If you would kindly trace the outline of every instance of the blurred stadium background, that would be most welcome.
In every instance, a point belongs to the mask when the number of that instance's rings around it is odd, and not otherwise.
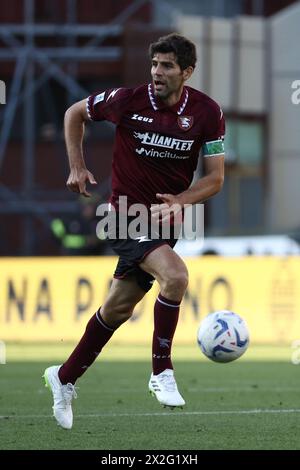
[[[108,87],[133,86],[149,81],[148,44],[160,36],[173,31],[181,32],[196,43],[198,55],[197,68],[188,84],[205,92],[221,104],[226,118],[226,179],[222,192],[205,205],[205,247],[197,242],[179,242],[177,250],[187,261],[191,278],[175,340],[175,356],[179,361],[205,361],[196,345],[196,331],[201,318],[211,311],[224,308],[234,310],[247,320],[251,333],[252,345],[239,366],[241,370],[246,361],[276,361],[281,382],[295,380],[294,391],[299,385],[291,362],[298,363],[300,340],[300,191],[299,187],[300,75],[300,2],[289,0],[116,0],[112,1],[72,0],[4,0],[0,12],[0,78],[1,82],[0,129],[0,352],[0,381],[9,383],[11,363],[25,361],[30,371],[30,364],[63,359],[80,336],[89,317],[100,304],[108,291],[115,262],[104,241],[95,237],[95,206],[109,196],[111,163],[114,132],[112,126],[104,123],[87,125],[85,144],[86,161],[99,183],[91,201],[83,201],[65,188],[68,168],[63,139],[63,116],[68,106],[97,90],[102,91]],[[133,319],[120,330],[103,354],[103,360],[126,361],[150,361],[150,341],[152,333],[152,305],[158,289],[154,287],[137,308]],[[267,394],[257,398],[258,407],[263,401]],[[18,448],[10,440],[6,448]],[[290,399],[290,407],[298,406]]]
[[[0,169],[1,173],[0,194],[1,315],[1,339],[57,339],[56,324],[62,317],[66,325],[79,315],[83,322],[103,297],[108,288],[114,261],[89,259],[66,262],[62,255],[111,255],[104,241],[95,237],[95,206],[109,196],[113,132],[112,126],[104,123],[87,125],[85,147],[86,161],[100,182],[91,201],[82,200],[65,189],[68,167],[63,138],[63,116],[68,106],[95,91],[114,86],[134,86],[149,80],[148,44],[163,34],[176,30],[190,37],[197,45],[198,65],[189,85],[204,91],[220,103],[226,115],[226,178],[223,191],[205,205],[205,246],[197,242],[179,242],[177,250],[181,255],[194,255],[191,265],[191,284],[186,299],[190,320],[197,321],[212,308],[232,308],[247,316],[273,326],[274,330],[268,336],[265,328],[254,328],[253,339],[262,342],[291,341],[296,330],[300,333],[298,260],[300,235],[299,190],[299,126],[300,106],[292,103],[293,83],[300,78],[299,50],[296,46],[299,42],[300,3],[289,1],[156,1],[55,1],[13,1],[3,3],[1,11],[0,42],[1,79],[6,85],[6,104],[1,105]],[[227,255],[268,255],[268,259],[210,260],[199,256],[204,253]],[[61,272],[66,267],[64,286],[69,282],[69,290],[62,293]],[[60,256],[59,260],[33,258],[37,256]],[[76,339],[79,330],[68,334],[68,339]],[[181,338],[189,343],[190,330]],[[271,254],[280,255],[280,259],[269,258]],[[24,321],[30,323],[24,334]]]

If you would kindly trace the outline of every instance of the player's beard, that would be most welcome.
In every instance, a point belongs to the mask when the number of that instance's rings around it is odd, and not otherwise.
[[[170,96],[170,92],[166,91],[156,91],[158,90],[154,91],[155,96],[156,96],[161,99],[163,100],[168,98]]]
[[[165,84],[161,90],[157,90],[154,86],[154,92],[155,96],[156,96],[163,100],[166,99],[168,99],[171,94],[172,94],[172,90],[166,85]]]
[[[153,85],[154,95],[164,101],[164,100],[168,100],[168,99],[173,93],[177,94],[179,91],[182,84],[183,86],[183,81],[177,80],[171,80],[167,82],[165,81],[162,82],[163,84],[162,88],[158,91],[155,85],[155,81],[153,81]]]

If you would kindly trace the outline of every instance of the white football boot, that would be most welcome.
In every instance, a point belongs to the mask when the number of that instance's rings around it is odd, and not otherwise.
[[[174,376],[174,371],[171,369],[166,369],[158,375],[153,375],[153,372],[151,375],[148,387],[151,394],[156,397],[159,402],[166,407],[183,407],[185,404],[185,402],[178,390],[176,382]]]
[[[74,384],[69,383],[65,385],[61,384],[58,376],[58,372],[61,366],[53,366],[46,369],[43,376],[45,380],[45,385],[50,388],[52,392],[54,401],[53,408],[53,414],[57,422],[62,428],[67,429],[71,429],[73,424],[73,416],[71,404],[73,398],[77,398]]]

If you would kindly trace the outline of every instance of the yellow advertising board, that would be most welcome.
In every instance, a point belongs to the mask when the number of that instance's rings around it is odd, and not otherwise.
[[[246,319],[253,343],[270,344],[287,344],[300,338],[300,257],[250,257],[240,258],[202,257],[186,259],[190,277],[189,286],[181,308],[180,318],[176,334],[176,344],[193,344],[196,340],[196,332],[201,319],[212,311],[226,309],[234,311]],[[77,341],[83,333],[87,321],[103,302],[108,292],[117,259],[113,257],[83,258],[79,257],[71,258],[0,258],[0,341]],[[153,325],[153,305],[159,290],[156,282],[152,289],[136,307],[133,317],[114,334],[113,341],[122,344],[147,344],[151,341]]]

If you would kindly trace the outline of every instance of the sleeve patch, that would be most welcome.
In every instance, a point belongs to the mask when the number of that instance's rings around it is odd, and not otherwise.
[[[202,148],[203,152],[203,156],[207,157],[215,155],[220,155],[225,153],[224,145],[224,141],[223,138],[221,138],[216,140],[208,142],[205,142]]]
[[[104,92],[100,94],[99,94],[94,97],[94,101],[93,103],[94,107],[98,102],[104,101],[105,92]]]

